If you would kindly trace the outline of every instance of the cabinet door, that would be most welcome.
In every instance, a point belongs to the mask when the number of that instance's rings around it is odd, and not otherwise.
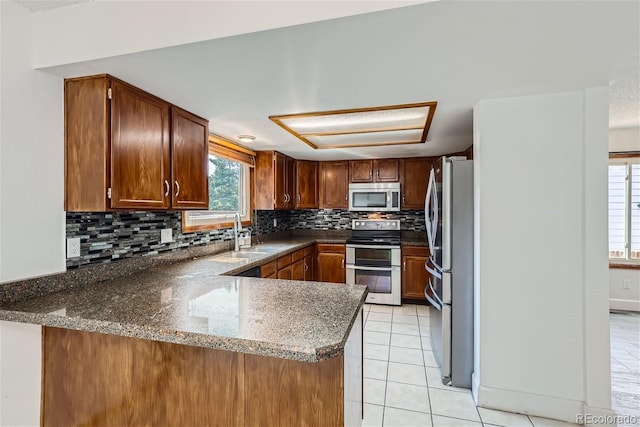
[[[274,196],[275,200],[275,207],[283,209],[287,208],[286,185],[287,187],[287,162],[286,157],[280,153],[276,152],[274,154],[275,185],[275,192]]]
[[[318,252],[318,281],[323,282],[346,283],[345,270],[344,261],[345,263],[345,255],[340,253],[334,253]]]
[[[304,264],[304,280],[307,281],[313,281],[314,279],[313,270],[313,257],[312,255],[308,255],[303,258]]]
[[[428,259],[429,253],[428,248],[424,247],[406,247],[402,246],[402,271],[401,278],[402,298],[409,298],[425,300],[424,289],[430,276],[423,266]]]
[[[321,162],[320,195],[320,208],[348,208],[349,161],[337,161],[335,162]]]
[[[402,209],[424,209],[425,200],[429,174],[431,169],[431,159],[427,158],[416,158],[412,159],[401,159],[401,183],[402,201],[401,205]]]
[[[318,162],[312,161],[296,161],[295,166],[295,187],[296,191],[295,204],[296,209],[318,209]]]
[[[171,195],[166,190],[171,178],[170,169],[169,104],[146,93],[117,81],[112,81],[111,124],[112,133],[111,146],[111,208],[145,209],[152,208],[170,208]]]
[[[172,183],[173,188],[172,207],[182,209],[208,209],[209,203],[208,178],[208,121],[179,108],[172,106]]]
[[[295,160],[289,157],[285,157],[285,193],[287,197],[286,207],[289,209],[293,208],[295,204],[295,185],[294,178]]]
[[[291,280],[292,276],[292,270],[291,266],[288,266],[278,271],[277,276],[278,279],[289,280]]]
[[[376,172],[375,180],[378,182],[399,182],[399,159],[379,159],[374,161],[374,168]]]
[[[304,268],[304,258],[294,262],[291,266],[291,279],[294,280],[304,280],[305,269]]]
[[[356,161],[349,161],[350,181],[352,183],[367,183],[374,182],[374,175],[373,171],[374,167],[374,160],[360,160]]]

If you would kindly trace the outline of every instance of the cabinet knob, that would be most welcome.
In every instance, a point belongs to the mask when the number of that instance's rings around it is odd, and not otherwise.
[[[176,179],[175,183],[176,189],[176,196],[175,194],[176,198],[179,194],[180,192],[180,187],[178,182]]]
[[[168,180],[165,179],[164,181],[165,189],[165,197],[169,197],[170,187]]]

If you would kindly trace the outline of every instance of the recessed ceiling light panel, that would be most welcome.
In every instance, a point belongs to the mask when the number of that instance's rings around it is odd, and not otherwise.
[[[340,148],[385,145],[424,143],[438,102],[434,101],[416,104],[408,104],[378,107],[296,114],[277,116],[269,116],[271,120],[310,146],[315,149]]]

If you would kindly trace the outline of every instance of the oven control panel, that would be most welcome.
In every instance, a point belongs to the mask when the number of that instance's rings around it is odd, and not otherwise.
[[[367,219],[365,220],[360,219],[356,220],[352,220],[352,230],[400,230],[400,220],[381,220]]]

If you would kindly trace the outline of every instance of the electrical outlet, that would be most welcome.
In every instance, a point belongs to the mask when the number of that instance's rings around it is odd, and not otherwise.
[[[79,238],[68,238],[67,241],[67,258],[71,258],[78,257],[81,255],[81,245],[80,243],[81,239]]]
[[[166,228],[161,230],[161,238],[160,243],[169,243],[173,242],[172,233],[172,229],[170,228]]]
[[[276,227],[277,227],[277,220],[275,217],[273,220],[273,226]]]
[[[623,282],[623,289],[630,289],[630,280],[628,279],[624,279]]]

